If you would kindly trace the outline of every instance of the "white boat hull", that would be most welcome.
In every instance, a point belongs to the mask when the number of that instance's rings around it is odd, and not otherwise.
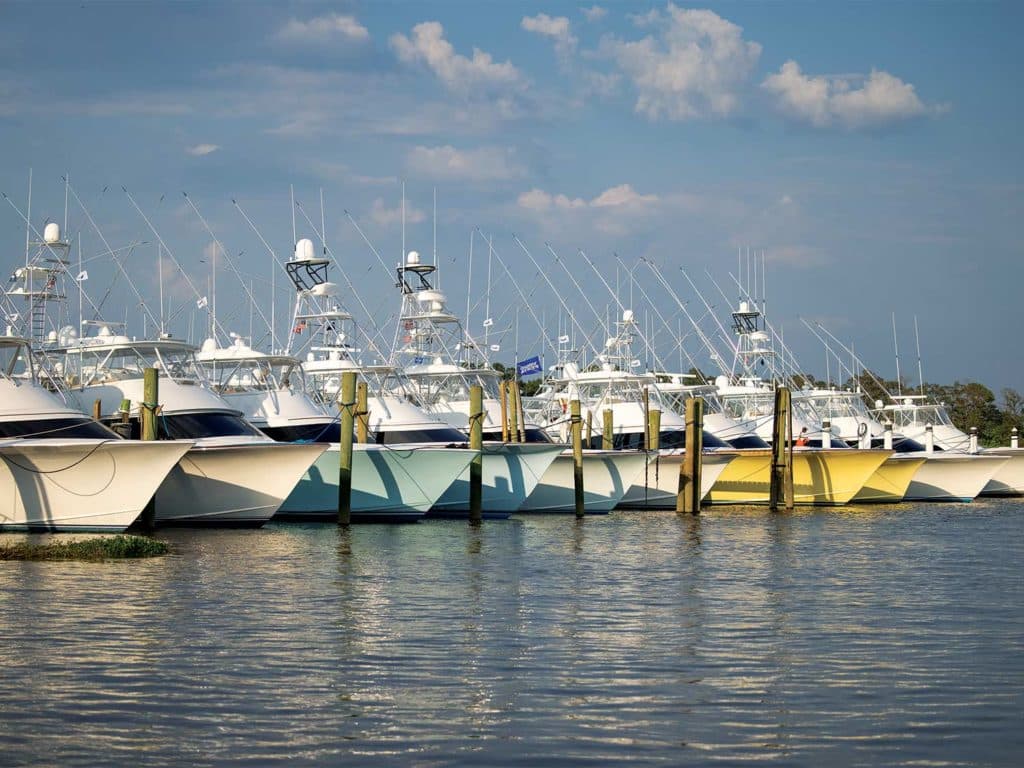
[[[192,446],[190,441],[141,442],[137,441],[78,439],[59,440],[25,439],[6,442],[0,445],[0,530],[59,531],[124,531],[136,520],[168,474]]]
[[[158,525],[197,525],[258,527],[271,518],[312,464],[325,450],[326,444],[293,444],[266,442],[227,442],[214,438],[211,444],[198,444],[187,453],[168,475],[156,493],[156,521]]]
[[[502,444],[498,443],[485,443],[482,466],[482,507],[485,517],[507,517],[518,510],[535,489],[550,466],[563,450],[563,446],[545,443]],[[441,497],[429,512],[428,516],[462,516],[469,511],[469,469],[468,467]]]
[[[904,497],[906,501],[942,501],[969,502],[978,496],[995,474],[1007,461],[1006,457],[941,452],[931,454],[914,476]]]
[[[355,444],[353,450],[351,513],[353,522],[412,522],[422,517],[468,467],[476,452],[467,449],[426,446],[388,446]],[[340,445],[336,443],[330,446],[304,475],[278,511],[276,518],[289,520],[335,520],[338,512]]]
[[[583,456],[584,501],[587,514],[605,514],[615,508],[638,477],[642,477],[644,469],[653,456],[643,452],[591,450],[584,450]],[[519,509],[520,512],[575,512],[575,494],[574,461],[572,450],[568,449],[559,454],[546,471],[538,484]]]
[[[1024,448],[1002,448],[998,449],[986,450],[983,455],[988,456],[993,455],[1007,458],[1007,462],[999,468],[980,494],[986,496],[1019,496],[1024,495]]]
[[[622,499],[618,506],[632,508],[676,509],[680,467],[684,455],[683,451],[661,452],[659,457],[648,465],[646,475],[641,474]],[[717,480],[733,458],[732,454],[718,454],[711,452],[704,452],[702,456],[701,475],[701,498],[706,497]]]

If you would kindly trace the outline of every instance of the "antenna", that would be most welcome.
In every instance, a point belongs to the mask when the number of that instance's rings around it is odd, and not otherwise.
[[[160,321],[159,326],[160,333],[163,334],[165,330],[164,325],[164,295],[163,286],[162,263],[162,245],[157,241],[158,257],[157,265],[158,269],[159,298],[160,306],[159,317]]]
[[[897,337],[896,333],[895,314],[893,311],[892,316],[892,323],[896,368],[897,390],[899,396],[902,396],[902,383],[900,374],[899,357]]]
[[[402,195],[401,202],[402,241],[402,251],[399,263],[404,265],[406,257],[406,233],[405,229],[406,225],[405,196],[405,182],[403,179],[401,186],[401,191]]]
[[[918,328],[918,319],[916,315],[914,317],[914,324],[916,345],[920,395],[924,396],[924,386],[922,368],[921,359],[920,344]]]
[[[289,185],[290,192],[292,225],[293,235],[293,247],[297,242],[297,235],[295,213],[295,207],[294,184]]]
[[[490,304],[492,276],[493,242],[493,237],[488,237],[488,261],[487,284],[487,289],[485,305],[485,330],[484,334],[485,346],[488,342],[490,328],[492,324],[492,320],[490,312]]]
[[[320,191],[321,228],[320,237],[321,235],[323,253],[326,257],[327,252],[326,233],[325,221],[323,188],[321,186]]]
[[[433,264],[436,268],[437,262],[437,204],[436,185],[433,189]]]
[[[465,322],[467,327],[470,327],[470,312],[471,290],[474,241],[475,229],[471,229],[471,234],[469,252],[469,259],[467,283],[466,306]]]
[[[26,221],[25,256],[25,266],[28,267],[29,261],[31,218],[32,190],[32,182],[33,172],[31,167],[29,170],[28,193],[28,199]]]

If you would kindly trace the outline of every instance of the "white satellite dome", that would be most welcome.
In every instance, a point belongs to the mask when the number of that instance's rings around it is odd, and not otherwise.
[[[211,352],[217,350],[217,344],[214,338],[207,338],[203,343],[201,347],[201,352]]]
[[[729,380],[727,376],[723,375],[720,375],[715,378],[715,384],[716,388],[721,389],[725,388],[729,386]]]
[[[53,244],[61,242],[61,237],[60,226],[55,222],[50,222],[45,227],[43,237],[45,243],[49,244]]]
[[[417,251],[413,250],[408,252],[406,262],[407,266],[418,266],[420,263],[420,255]]]
[[[338,287],[336,283],[327,281],[316,285],[310,289],[310,293],[315,296],[322,297],[328,297],[337,295]]]
[[[634,312],[630,309],[625,309],[622,315],[622,321],[628,323],[634,321]]]
[[[311,240],[307,238],[302,238],[296,243],[295,250],[294,260],[307,260],[315,258],[315,253],[314,246]]]

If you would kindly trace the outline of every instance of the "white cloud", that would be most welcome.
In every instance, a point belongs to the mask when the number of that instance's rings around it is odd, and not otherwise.
[[[449,89],[455,91],[467,91],[477,87],[517,84],[521,79],[520,71],[509,61],[495,62],[491,55],[474,47],[472,58],[458,54],[450,42],[445,39],[443,26],[434,20],[414,25],[410,37],[397,33],[391,36],[389,44],[403,63],[421,63],[426,65],[442,82]]]
[[[640,210],[659,202],[658,196],[653,194],[643,195],[636,192],[630,184],[623,184],[607,189],[589,201],[578,198],[570,198],[563,194],[553,195],[538,188],[533,189],[520,195],[517,202],[520,207],[539,212],[554,210],[590,209],[597,208],[625,210]]]
[[[518,198],[517,202],[520,207],[539,212],[544,212],[554,209],[568,210],[588,207],[587,202],[579,198],[570,199],[565,194],[552,195],[538,188],[534,188],[527,192],[521,194]]]
[[[190,155],[198,157],[204,156],[212,153],[220,149],[219,145],[207,143],[203,143],[185,148],[185,152]]]
[[[642,195],[637,193],[629,183],[607,189],[590,202],[592,207],[638,206],[658,202],[658,197],[652,194],[648,195]]]
[[[594,5],[589,7],[581,7],[580,10],[588,22],[594,22],[604,18],[607,14],[607,10],[599,5]]]
[[[369,215],[370,219],[381,227],[393,226],[402,222],[402,209],[400,205],[390,209],[386,206],[382,198],[378,198],[373,201]],[[410,224],[421,223],[427,219],[424,212],[406,203],[405,210],[405,223]]]
[[[790,118],[819,127],[827,127],[835,124],[852,129],[878,126],[929,114],[937,114],[947,108],[925,105],[916,94],[914,86],[884,71],[873,69],[869,75],[809,76],[802,72],[797,62],[790,60],[783,64],[778,72],[768,76],[761,86],[778,98],[778,109]]]
[[[562,58],[568,57],[576,48],[579,40],[571,33],[569,19],[563,16],[557,17],[552,17],[540,12],[537,16],[531,17],[524,16],[521,21],[522,29],[553,39],[556,52]]]
[[[290,43],[307,43],[322,44],[340,40],[351,42],[362,42],[368,40],[370,36],[367,28],[358,22],[353,16],[333,13],[303,21],[291,18],[277,33],[277,38]]]
[[[684,120],[703,117],[724,117],[735,113],[739,106],[739,94],[757,63],[761,52],[760,44],[743,40],[741,28],[708,10],[680,9],[670,2],[665,13],[658,10],[632,18],[637,26],[655,28],[654,33],[635,41],[625,41],[609,36],[602,43],[602,51],[613,59],[631,80],[637,92],[636,111],[651,119]]]
[[[426,177],[438,179],[485,180],[504,180],[523,176],[526,170],[514,160],[515,151],[510,148],[488,147],[466,150],[459,150],[449,145],[434,147],[416,146],[408,153],[407,164],[411,172]]]

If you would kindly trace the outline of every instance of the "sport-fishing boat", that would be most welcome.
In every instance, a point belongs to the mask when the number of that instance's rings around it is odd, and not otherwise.
[[[836,505],[849,503],[892,454],[892,450],[878,449],[853,450],[822,428],[822,420],[815,415],[806,421],[795,405],[792,412],[792,433],[796,447],[793,453],[794,501],[799,504]],[[755,432],[769,443],[772,438],[775,391],[774,385],[756,374],[767,362],[769,373],[774,369],[774,352],[769,334],[763,328],[764,318],[756,302],[740,301],[737,310],[732,313],[733,331],[736,337],[735,361],[744,372],[736,378],[723,374],[716,379],[716,388],[727,413],[748,431]],[[758,504],[768,502],[771,456],[769,451],[749,451],[733,461],[723,474],[711,495],[711,503]]]
[[[148,442],[122,440],[115,433],[67,405],[58,394],[42,387],[28,339],[6,335],[0,337],[0,498],[4,499],[0,515],[0,530],[55,531],[124,531],[137,519],[166,476],[191,447],[192,441]]]
[[[1024,494],[1024,450],[1008,448],[982,449],[978,447],[976,437],[967,435],[952,423],[944,404],[928,402],[923,395],[898,395],[889,405],[876,401],[875,417],[892,424],[894,429],[907,437],[925,445],[926,450],[936,449],[930,454],[940,459],[942,464],[934,478],[916,477],[911,487],[912,492],[925,494],[955,477],[962,479],[963,495],[951,494],[950,500],[968,501],[978,495],[1015,496]],[[987,474],[983,483],[978,484],[978,476]],[[976,485],[978,489],[971,498],[967,496]]]
[[[195,346],[167,336],[154,340],[135,340],[113,332],[107,323],[93,336],[79,338],[73,328],[62,329],[53,349],[64,357],[56,364],[73,400],[83,409],[97,405],[102,419],[111,423],[123,420],[138,430],[140,409],[144,404],[144,369],[158,369],[160,409],[157,421],[159,439],[187,439],[195,442],[155,493],[157,524],[236,526],[258,527],[270,519],[326,447],[323,443],[285,444],[273,441],[246,421],[241,414],[212,391],[195,360]]]
[[[417,251],[409,251],[405,263],[396,268],[402,302],[391,363],[401,371],[417,404],[450,427],[463,431],[470,429],[470,387],[477,384],[483,388],[483,410],[479,416],[484,436],[484,508],[490,512],[509,513],[529,508],[524,506],[551,466],[565,450],[564,446],[537,440],[539,432],[526,427],[528,442],[504,443],[493,439],[502,433],[502,425],[499,386],[501,375],[489,365],[486,353],[464,329],[458,318],[447,309],[445,295],[431,284],[431,276],[436,270],[436,266],[422,263]],[[468,471],[463,482],[456,483],[434,508],[437,514],[463,513],[468,503]],[[555,483],[559,478],[553,477],[546,482]]]
[[[219,347],[211,337],[196,355],[215,391],[231,406],[241,411],[249,422],[277,441],[328,443],[327,449],[305,474],[277,512],[276,519],[330,520],[337,516],[340,460],[340,424],[337,416],[308,396],[300,360],[285,354],[267,354],[252,349],[237,335],[229,347]],[[464,447],[386,445],[357,443],[353,447],[351,513],[353,522],[411,522],[422,517],[467,468],[475,453]],[[465,440],[456,434],[459,444]]]
[[[963,501],[973,499],[989,480],[998,467],[993,461],[975,461],[974,457],[961,451],[934,451],[900,431],[894,431],[892,423],[885,416],[887,424],[883,424],[868,409],[860,391],[818,388],[801,390],[794,393],[794,408],[808,407],[820,419],[829,421],[836,438],[854,447],[892,448],[895,452],[869,480],[852,501],[874,503],[906,500],[921,501]]]
[[[648,464],[642,466],[618,504],[623,507],[674,508],[677,498],[680,466],[685,452],[686,421],[662,399],[655,374],[637,372],[631,356],[631,345],[636,332],[636,323],[632,312],[626,309],[616,325],[616,334],[608,339],[595,364],[582,371],[574,361],[561,361],[554,367],[554,374],[534,397],[523,399],[527,415],[550,432],[564,439],[568,428],[567,409],[572,400],[580,400],[582,419],[593,427],[585,442],[594,450],[603,444],[604,411],[611,412],[613,449],[623,455],[648,455]],[[705,448],[702,455],[702,497],[706,495],[734,456],[729,445],[704,429],[702,437]],[[648,418],[652,410],[661,411],[657,451],[650,450]]]

